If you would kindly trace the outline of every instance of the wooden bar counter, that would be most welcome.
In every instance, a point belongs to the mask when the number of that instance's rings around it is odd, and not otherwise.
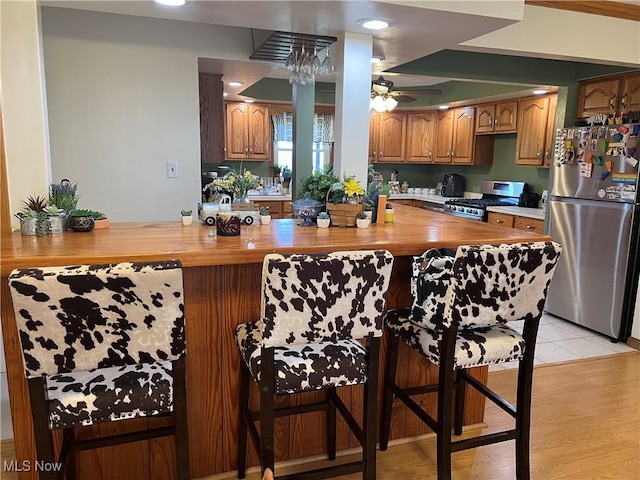
[[[19,231],[1,238],[1,315],[14,434],[18,465],[27,459],[34,465],[36,460],[27,390],[7,277],[13,268],[130,261],[144,261],[177,258],[183,262],[184,271],[191,478],[235,470],[236,462],[239,355],[234,343],[234,332],[236,324],[256,321],[259,313],[261,264],[266,253],[316,253],[342,250],[387,249],[396,257],[393,274],[387,298],[389,308],[410,305],[409,281],[411,257],[434,247],[456,247],[461,244],[482,243],[498,244],[550,239],[544,235],[467,220],[415,208],[397,205],[394,224],[372,225],[369,229],[301,227],[296,220],[272,220],[271,225],[242,227],[242,235],[235,237],[209,236],[210,227],[199,224],[184,227],[178,222],[112,224],[110,228],[84,233],[69,232],[41,237],[21,236]],[[79,479],[174,479],[173,439],[165,438],[80,453]],[[323,412],[277,419],[275,428],[277,461],[321,454],[324,450],[324,429]],[[437,370],[408,349],[402,348],[398,383],[408,386],[436,378]],[[411,437],[427,433],[427,428],[399,404],[394,410],[392,438]],[[465,424],[482,423],[484,402],[468,388]],[[93,427],[103,435],[145,425],[146,418]],[[345,387],[341,396],[357,415],[361,413],[362,396],[360,387]],[[349,449],[359,445],[339,416],[338,449]],[[322,392],[313,392],[277,400],[297,404],[313,402]],[[484,367],[475,370],[476,377],[485,383],[488,369]],[[428,409],[436,408],[433,399],[425,396],[422,402]],[[36,479],[36,472],[21,472],[20,479]],[[255,465],[258,459],[250,446],[250,461]],[[380,367],[383,373],[385,346],[384,340]],[[258,398],[256,388],[252,387],[254,407]]]

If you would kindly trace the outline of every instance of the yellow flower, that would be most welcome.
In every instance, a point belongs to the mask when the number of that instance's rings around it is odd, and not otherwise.
[[[358,181],[354,178],[350,178],[344,182],[344,191],[346,196],[357,196],[364,195],[364,190]]]

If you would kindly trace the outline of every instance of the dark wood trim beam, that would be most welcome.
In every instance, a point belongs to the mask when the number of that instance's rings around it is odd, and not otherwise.
[[[640,22],[640,6],[632,4],[613,1],[599,0],[592,0],[588,1],[580,0],[525,0],[525,4],[535,6],[558,9],[577,12],[604,16]]]

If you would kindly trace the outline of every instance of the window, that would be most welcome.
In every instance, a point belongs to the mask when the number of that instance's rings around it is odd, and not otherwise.
[[[334,116],[326,114],[316,114],[314,117],[314,140],[312,152],[313,171],[319,171],[331,163],[331,153],[333,145],[333,124]],[[293,154],[292,113],[286,111],[286,113],[272,115],[274,130],[274,163],[282,166],[286,166],[292,170],[293,162]]]

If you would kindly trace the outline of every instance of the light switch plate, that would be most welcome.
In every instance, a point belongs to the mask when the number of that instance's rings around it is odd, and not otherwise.
[[[167,178],[176,178],[178,177],[178,173],[177,162],[175,161],[167,161]]]

